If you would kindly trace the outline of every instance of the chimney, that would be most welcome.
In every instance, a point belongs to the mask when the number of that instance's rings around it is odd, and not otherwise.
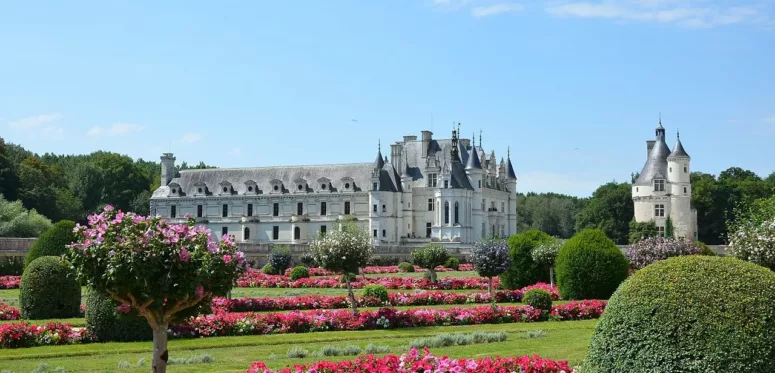
[[[401,166],[403,145],[401,142],[397,142],[391,145],[391,163],[395,169],[399,172],[402,170]]]
[[[428,152],[430,142],[432,139],[432,132],[427,130],[421,131],[422,135],[422,157],[426,157]]]
[[[164,153],[161,157],[161,186],[167,186],[174,177],[174,166],[175,158],[172,153]]]
[[[650,155],[651,151],[654,146],[656,142],[655,140],[647,140],[647,160]]]
[[[403,137],[404,144],[405,143],[411,141],[415,141],[417,140],[417,136],[413,135],[407,135]]]

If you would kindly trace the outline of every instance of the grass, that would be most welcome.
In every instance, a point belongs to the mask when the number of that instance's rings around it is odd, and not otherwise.
[[[573,364],[579,364],[585,355],[587,347],[597,320],[529,323],[418,328],[373,331],[333,332],[235,337],[225,337],[170,341],[170,358],[184,358],[207,355],[216,361],[212,364],[172,365],[167,369],[171,372],[226,372],[245,371],[253,361],[263,360],[273,369],[320,359],[310,356],[303,358],[287,358],[287,351],[294,347],[310,351],[319,351],[328,345],[343,349],[350,345],[365,348],[368,344],[391,347],[391,353],[398,353],[416,338],[433,337],[440,333],[504,332],[509,335],[508,340],[489,344],[445,347],[431,350],[438,355],[448,355],[454,358],[494,356],[513,356],[537,354],[547,358],[568,360]],[[0,370],[8,369],[17,373],[29,372],[44,362],[52,367],[64,367],[67,372],[114,372],[121,361],[132,363],[121,372],[147,372],[147,367],[137,368],[134,363],[144,358],[150,363],[151,342],[114,343],[60,346],[49,346],[9,350],[0,350]],[[542,330],[547,334],[542,338],[524,338],[527,333],[535,330]],[[352,359],[345,356],[332,356],[325,359],[334,360]]]

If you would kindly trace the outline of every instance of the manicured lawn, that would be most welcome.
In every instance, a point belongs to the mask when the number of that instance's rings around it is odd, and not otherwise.
[[[436,354],[454,357],[515,356],[531,354],[538,354],[546,358],[568,360],[573,364],[579,364],[584,357],[597,320],[527,323],[402,329],[375,331],[335,332],[237,337],[224,337],[189,340],[174,340],[170,342],[170,358],[177,358],[208,354],[215,358],[215,363],[190,365],[170,365],[169,372],[225,372],[246,371],[252,361],[264,360],[273,368],[313,361],[321,358],[290,359],[285,356],[290,347],[299,346],[312,352],[328,345],[342,347],[356,344],[362,348],[371,343],[381,346],[390,346],[393,353],[400,353],[406,350],[409,342],[417,338],[431,336],[441,333],[470,333],[476,331],[503,331],[509,334],[508,341],[496,343],[442,348],[431,350]],[[7,369],[18,373],[31,371],[41,363],[47,363],[52,370],[60,366],[65,368],[67,372],[145,372],[149,369],[151,342],[134,343],[116,343],[63,346],[49,346],[10,350],[0,350],[0,369]],[[527,339],[526,332],[542,329],[546,334],[545,338]],[[146,359],[146,366],[142,368],[133,367],[142,357]],[[127,369],[118,369],[120,361],[127,361],[132,367]],[[323,359],[336,360],[348,359],[352,357],[335,357]],[[273,353],[276,358],[268,360]]]

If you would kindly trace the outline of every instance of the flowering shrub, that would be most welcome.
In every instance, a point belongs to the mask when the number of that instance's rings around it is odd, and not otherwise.
[[[524,294],[531,290],[538,289],[543,290],[547,292],[552,295],[552,300],[560,300],[560,293],[558,287],[550,284],[540,282],[533,285],[530,285],[523,288],[521,290]]]
[[[0,289],[15,289],[20,287],[21,277],[22,276],[0,276]]]
[[[472,278],[444,278],[435,283],[425,279],[400,277],[369,277],[363,278],[359,278],[351,282],[352,287],[357,289],[369,284],[380,284],[389,289],[399,289],[408,290],[413,289],[436,290],[481,289],[487,289],[488,283],[486,279]],[[346,284],[340,282],[338,277],[318,277],[308,278],[291,281],[289,277],[272,275],[267,275],[255,270],[249,270],[237,280],[238,287],[287,288],[346,288]],[[493,287],[497,289],[500,284],[499,278],[493,278]]]
[[[20,317],[20,311],[15,308],[0,302],[0,320],[18,320]]]
[[[480,276],[485,277],[489,279],[488,286],[488,291],[493,292],[493,277],[498,276],[509,268],[510,258],[508,245],[505,240],[494,239],[492,240],[480,241],[476,243],[471,251],[471,258],[474,266]]]
[[[360,273],[363,274],[384,274],[406,272],[401,270],[398,266],[368,266],[361,268]],[[308,267],[311,276],[332,276],[337,274],[320,267]],[[475,271],[473,265],[469,263],[460,264],[457,271]],[[437,272],[451,272],[457,270],[443,266],[439,266],[434,269]],[[284,275],[289,277],[292,269],[287,269],[284,274]],[[418,266],[413,266],[415,271],[422,269]],[[407,263],[410,267],[412,265]]]
[[[550,284],[554,285],[554,276],[553,272],[555,263],[561,244],[559,240],[550,240],[543,243],[533,249],[531,254],[534,262],[549,267],[549,272]]]
[[[91,340],[85,328],[74,329],[70,324],[54,323],[51,322],[44,325],[34,325],[24,322],[19,323],[8,323],[0,325],[0,347],[5,348],[34,347],[32,346],[76,344],[79,343],[90,342]]]
[[[729,249],[734,257],[760,265],[775,271],[775,220],[767,220],[759,222],[752,220],[739,222],[735,227],[735,230],[730,232],[729,236],[730,242]]]
[[[167,330],[170,323],[198,313],[199,307],[210,304],[206,300],[214,296],[225,296],[245,266],[244,256],[229,239],[227,234],[218,242],[213,241],[210,230],[203,226],[195,226],[195,219],[189,218],[185,224],[171,224],[159,217],[147,217],[115,210],[108,204],[102,213],[88,216],[88,226],[77,225],[74,231],[78,241],[70,246],[67,257],[76,269],[78,280],[94,289],[107,293],[114,301],[129,305],[148,321],[153,331],[154,346],[152,366],[154,373],[166,372],[167,340]]]
[[[538,355],[506,358],[460,359],[452,359],[448,357],[435,357],[426,348],[421,355],[415,347],[409,353],[400,356],[392,355],[381,357],[371,355],[359,357],[354,360],[337,362],[321,361],[308,365],[297,365],[276,371],[268,369],[264,362],[254,362],[246,373],[326,373],[330,372],[345,373],[378,372],[410,373],[423,372],[446,373],[485,373],[508,372],[539,373],[569,373],[573,372],[566,361],[556,361],[540,358]]]
[[[560,321],[595,319],[600,317],[607,305],[607,301],[595,300],[586,300],[582,301],[574,301],[561,305],[553,306],[550,314],[551,318]]]
[[[633,269],[640,269],[654,262],[676,256],[691,255],[699,255],[702,249],[688,240],[684,240],[664,237],[648,237],[632,245],[626,250]]]

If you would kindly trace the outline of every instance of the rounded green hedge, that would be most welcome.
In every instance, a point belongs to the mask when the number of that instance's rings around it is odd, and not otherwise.
[[[533,289],[528,291],[523,295],[522,302],[533,307],[534,308],[544,310],[551,311],[552,305],[552,297],[550,293],[544,290],[540,289]]]
[[[701,249],[699,255],[712,256],[716,256],[716,254],[708,245],[703,242],[699,241],[695,241],[693,244]]]
[[[78,317],[80,313],[81,289],[75,278],[75,274],[70,263],[60,257],[52,256],[43,256],[32,261],[22,274],[19,297],[21,317],[28,320],[43,319],[68,318]]]
[[[304,278],[309,278],[310,276],[309,270],[305,267],[303,266],[296,266],[291,270],[290,277],[291,280],[294,281]]]
[[[274,269],[270,263],[266,263],[261,269],[261,271],[263,274],[272,275],[277,274],[275,269]]]
[[[368,285],[363,288],[362,295],[365,297],[372,297],[377,298],[384,302],[389,302],[388,290],[383,285],[375,284],[371,284],[373,285]]]
[[[548,267],[539,264],[534,261],[532,257],[532,250],[544,243],[551,242],[554,238],[539,230],[529,230],[522,233],[509,237],[507,242],[509,246],[510,264],[509,269],[500,276],[501,282],[501,286],[507,289],[517,289],[540,282],[549,282],[549,272]]]
[[[403,272],[407,272],[410,273],[415,272],[415,269],[413,265],[407,262],[400,262],[398,266],[399,271]]]
[[[627,278],[629,270],[629,262],[613,241],[606,236],[601,230],[587,229],[575,235],[561,247],[556,260],[555,270],[558,288],[565,299],[608,299],[622,282]]]
[[[25,259],[25,266],[29,265],[34,260],[43,256],[61,256],[67,252],[66,246],[75,241],[75,235],[73,231],[75,223],[69,220],[63,220],[58,222],[42,233],[30,248]]]
[[[775,334],[775,273],[763,267],[728,257],[682,256],[657,262],[638,271],[619,288],[611,298],[593,336],[584,372],[744,372],[775,372],[775,344],[772,339]]]
[[[95,337],[99,342],[109,342],[114,341],[118,342],[141,341],[152,340],[152,331],[148,322],[145,318],[138,316],[134,310],[125,314],[117,311],[118,303],[110,299],[107,295],[93,289],[89,289],[87,298],[85,315],[87,328]]]
[[[446,262],[444,265],[445,268],[449,268],[455,270],[459,270],[460,262],[460,260],[456,258],[452,257],[450,257]]]

